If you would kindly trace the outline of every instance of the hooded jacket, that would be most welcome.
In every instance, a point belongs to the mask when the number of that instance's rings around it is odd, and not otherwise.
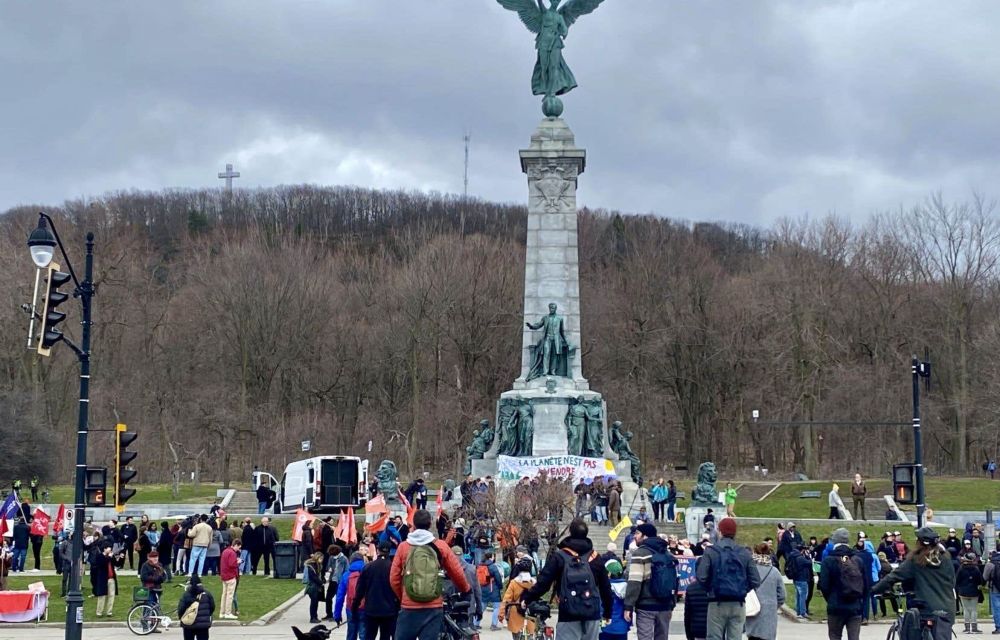
[[[526,620],[524,615],[518,608],[518,604],[522,599],[522,594],[536,583],[535,578],[528,574],[523,573],[511,579],[504,594],[501,605],[500,620],[506,619],[508,631],[514,634],[518,634],[525,628]],[[527,632],[532,635],[535,631],[535,625],[529,622]]]
[[[395,617],[399,612],[400,603],[390,585],[389,578],[391,567],[391,559],[382,556],[365,566],[360,575],[354,595],[353,608],[360,608],[363,601],[366,616],[385,617]]]
[[[178,605],[179,617],[183,615],[187,610],[189,606],[197,601],[199,602],[196,619],[191,625],[185,625],[181,624],[185,629],[200,630],[209,629],[212,625],[212,617],[215,607],[214,599],[211,593],[204,589],[200,583],[189,587],[181,597]]]
[[[431,544],[435,545],[443,569],[446,575],[452,582],[459,593],[467,593],[470,589],[470,585],[464,574],[463,568],[448,546],[443,541],[435,539],[430,531],[423,529],[418,529],[409,534],[408,539],[400,544],[393,559],[390,574],[390,583],[394,592],[401,602],[401,609],[430,609],[443,607],[443,600],[438,598],[430,602],[415,602],[410,599],[403,587],[403,570],[410,551],[413,547]]]
[[[676,562],[667,549],[667,543],[659,537],[651,537],[645,539],[631,554],[628,565],[628,582],[624,599],[626,610],[666,611],[674,609],[676,601],[676,590],[669,599],[656,598],[651,591],[652,565],[653,555],[659,553],[666,554],[671,565],[669,570],[674,571],[676,584]]]
[[[559,551],[568,550],[574,552],[580,557],[589,559],[589,564],[599,591],[602,604],[603,619],[610,619],[612,607],[612,594],[610,582],[607,572],[599,556],[593,552],[592,542],[587,538],[578,538],[568,537],[558,544]],[[536,584],[525,592],[523,600],[527,603],[540,599],[552,588],[558,589],[558,584],[562,577],[565,564],[566,553],[557,552],[548,554],[545,565],[539,573]],[[559,622],[582,621],[561,611],[559,615]]]
[[[916,595],[914,599],[924,602],[928,611],[941,611],[945,618],[954,622],[955,603],[954,598],[955,570],[949,553],[940,546],[933,559],[922,566],[912,559],[906,560],[872,588],[873,593],[880,594],[890,590],[895,582],[900,582],[913,584],[913,590]]]
[[[840,566],[846,556],[850,562],[857,562],[860,566],[865,592],[871,588],[870,572],[860,552],[844,544],[838,544],[823,558],[819,579],[819,588],[827,602],[827,612],[830,614],[853,617],[862,615],[864,596],[853,601],[845,601],[841,598],[840,591],[841,572]]]
[[[348,594],[347,593],[352,577],[355,577],[355,590],[352,596],[356,596],[357,592],[357,583],[360,579],[360,575],[365,566],[365,562],[361,559],[350,562],[347,571],[340,577],[337,592],[334,610],[334,620],[341,620],[344,602]],[[358,600],[355,598],[348,608],[347,615],[347,619],[350,620],[354,617],[352,613],[355,609],[364,609],[365,605],[363,598],[356,608],[352,605]]]
[[[956,576],[955,587],[957,595],[961,597],[972,598],[978,598],[981,593],[980,588],[985,582],[982,574],[977,563],[963,562],[958,570]]]

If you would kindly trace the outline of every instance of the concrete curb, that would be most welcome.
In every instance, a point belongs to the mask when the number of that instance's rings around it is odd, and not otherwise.
[[[213,619],[212,628],[219,627],[265,626],[273,622],[305,596],[304,591],[296,594],[259,618],[245,623],[237,620],[225,620]],[[65,622],[25,622],[23,623],[0,623],[0,629],[19,629],[23,630],[33,628],[65,628]],[[127,621],[120,621],[106,622],[100,621],[86,621],[83,626],[86,629],[117,628],[127,628]],[[180,628],[180,622],[173,619],[170,629]]]
[[[279,605],[256,620],[251,622],[246,626],[264,626],[270,624],[280,617],[285,612],[293,606],[300,600],[306,596],[304,590],[294,595],[284,602]]]

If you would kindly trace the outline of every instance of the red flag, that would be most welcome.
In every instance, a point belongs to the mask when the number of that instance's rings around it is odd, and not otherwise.
[[[406,520],[407,523],[412,529],[413,525],[413,517],[416,510],[406,498],[402,491],[399,491],[399,498],[405,508],[407,513]]]
[[[53,525],[53,532],[58,533],[62,531],[65,527],[66,510],[64,504],[60,504],[60,506],[57,513],[56,520]]]
[[[350,544],[355,544],[358,542],[357,531],[355,523],[354,509],[350,506],[346,516],[345,527],[346,531],[345,534],[347,537],[343,539]]]
[[[369,533],[378,533],[385,529],[388,523],[389,517],[389,512],[384,512],[378,519],[371,523],[365,524],[365,531]]]
[[[443,485],[442,485],[439,491],[436,501],[437,506],[436,517],[440,518],[443,512],[443,496],[445,491]]]
[[[0,517],[0,538],[4,535],[8,529],[6,515],[2,514]]]
[[[381,494],[368,500],[365,506],[365,510],[367,514],[378,514],[387,511],[384,496]]]
[[[36,508],[32,520],[30,531],[31,535],[48,536],[50,521],[50,516],[39,508]]]
[[[301,542],[302,536],[302,527],[313,519],[313,517],[309,512],[301,508],[296,511],[295,525],[294,523],[292,534],[292,539],[297,542]]]

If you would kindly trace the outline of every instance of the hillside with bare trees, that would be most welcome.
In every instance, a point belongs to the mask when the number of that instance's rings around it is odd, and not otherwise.
[[[254,466],[275,471],[299,456],[299,441],[311,438],[318,452],[366,455],[396,459],[402,475],[456,473],[475,421],[493,416],[495,400],[518,375],[526,209],[433,194],[290,186],[246,191],[124,192],[43,209],[55,217],[73,260],[82,265],[83,234],[95,231],[97,248],[91,425],[107,429],[120,420],[139,432],[137,466],[142,481],[164,481],[196,470],[203,479],[243,481]],[[928,350],[935,372],[924,406],[926,462],[933,473],[974,473],[985,456],[997,456],[1000,401],[992,390],[1000,383],[1000,223],[991,203],[974,197],[957,203],[933,196],[916,209],[879,214],[859,226],[836,218],[782,221],[770,228],[679,222],[661,218],[584,210],[579,216],[585,376],[607,399],[610,419],[621,419],[636,434],[633,446],[649,470],[712,459],[731,472],[764,465],[776,473],[879,473],[910,456],[911,438],[906,427],[765,427],[748,420],[753,408],[769,421],[907,421],[910,414],[909,359]],[[0,433],[10,474],[69,480],[75,439],[78,362],[64,346],[45,359],[25,349],[27,318],[19,306],[30,300],[34,269],[24,242],[41,206],[11,209],[0,220],[4,295]],[[94,432],[90,439],[91,464],[108,464],[112,454],[110,433]],[[66,332],[78,336],[79,305],[70,301]]]

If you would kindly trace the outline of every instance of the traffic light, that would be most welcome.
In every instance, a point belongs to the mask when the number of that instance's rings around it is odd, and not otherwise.
[[[85,479],[85,507],[101,507],[105,506],[107,482],[107,471],[106,467],[87,467]]]
[[[894,499],[897,504],[916,504],[916,465],[912,463],[905,463],[893,465],[893,493]]]
[[[63,333],[55,328],[65,319],[66,314],[56,310],[57,306],[69,299],[69,294],[59,291],[58,288],[70,280],[70,274],[59,271],[59,264],[52,262],[45,270],[45,291],[42,302],[42,312],[40,316],[42,325],[39,336],[37,351],[40,355],[49,356],[51,348],[63,338]]]
[[[136,494],[136,490],[125,488],[126,483],[131,481],[137,475],[137,471],[128,466],[137,456],[137,452],[126,450],[136,439],[138,434],[134,432],[128,432],[126,424],[117,424],[115,429],[116,433],[115,472],[115,508],[117,512],[122,512],[127,501]]]

